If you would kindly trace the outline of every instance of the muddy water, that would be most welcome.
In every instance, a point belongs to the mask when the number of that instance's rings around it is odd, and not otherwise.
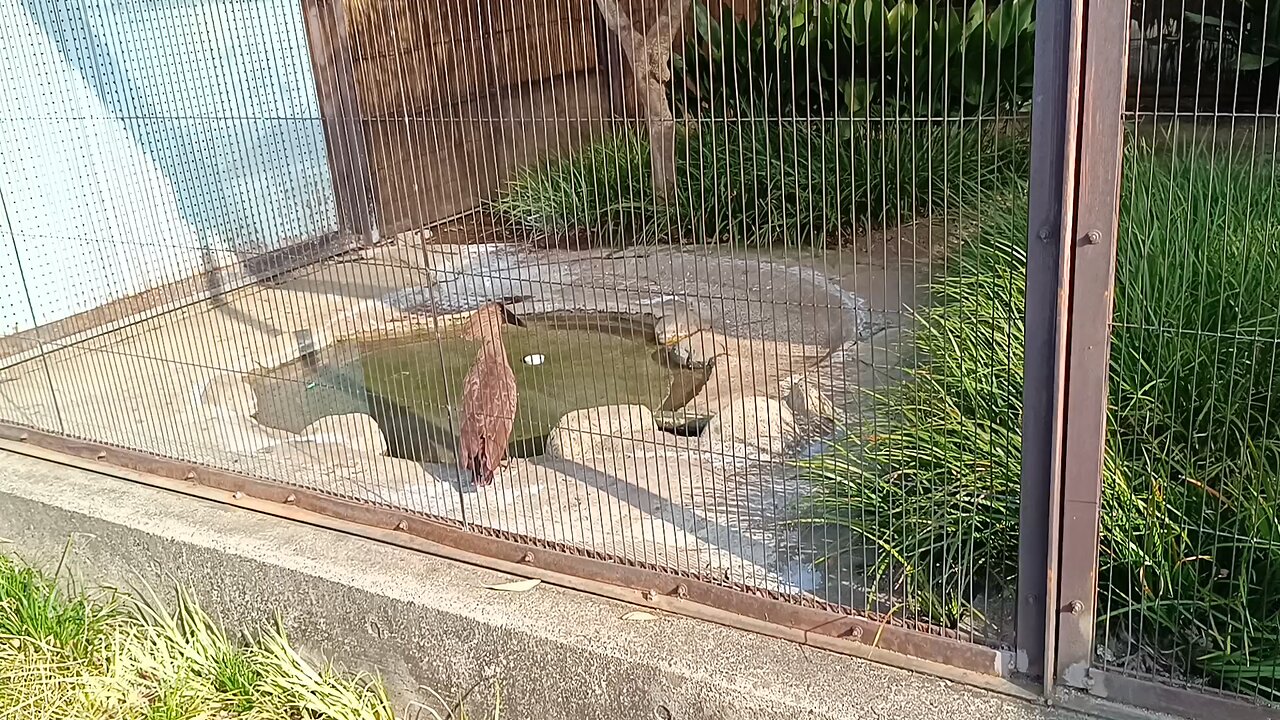
[[[434,335],[359,345],[340,345],[250,380],[260,401],[256,420],[262,424],[294,432],[327,415],[356,412],[371,414],[382,429],[394,456],[425,462],[455,462],[462,381],[475,359],[478,344],[455,336]],[[592,314],[555,314],[525,319],[525,327],[504,326],[503,341],[516,379],[519,399],[510,452],[515,458],[542,455],[548,433],[564,414],[577,409],[616,404],[642,404],[655,411],[676,410],[688,402],[706,380],[706,371],[693,371],[675,366],[654,339],[652,320],[634,315]]]

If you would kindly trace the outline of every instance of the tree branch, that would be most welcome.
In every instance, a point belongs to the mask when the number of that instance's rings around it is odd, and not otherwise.
[[[675,152],[675,122],[666,94],[666,85],[671,77],[670,63],[671,47],[676,29],[683,20],[691,0],[668,0],[658,13],[655,22],[643,33],[637,30],[631,19],[622,9],[617,0],[594,0],[605,24],[618,38],[622,53],[631,67],[634,82],[644,101],[646,119],[649,131],[651,168],[655,192],[666,197],[674,186]]]

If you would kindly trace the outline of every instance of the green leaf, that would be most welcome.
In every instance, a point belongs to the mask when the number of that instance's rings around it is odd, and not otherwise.
[[[867,0],[854,0],[846,5],[842,21],[842,27],[855,48],[865,42],[866,31],[863,6]]]
[[[1013,36],[1016,19],[1014,15],[1013,5],[1009,3],[1004,3],[995,8],[986,19],[986,34],[989,44],[998,48],[1005,47]]]
[[[708,8],[701,2],[695,2],[693,5],[693,12],[695,28],[698,35],[709,41],[712,39],[712,22],[709,15]]]
[[[935,37],[941,41],[945,50],[942,57],[949,58],[963,45],[965,37],[965,28],[963,20],[955,10],[949,8],[946,15],[939,27],[935,32]]]
[[[1031,34],[1034,30],[1035,16],[1035,4],[1036,0],[1013,0],[1014,12],[1013,10],[1014,20],[1013,32],[1017,35]]]
[[[851,6],[851,20],[856,46],[865,46],[864,53],[869,54],[874,58],[878,53],[883,39],[888,36],[886,29],[886,15],[883,3],[879,0],[856,0]]]
[[[908,0],[901,0],[889,12],[886,17],[885,22],[889,37],[895,40],[899,39],[903,31],[908,28],[916,13],[916,7]]]
[[[695,29],[698,35],[705,39],[708,54],[713,59],[720,59],[723,55],[723,39],[721,29],[718,23],[711,19],[706,5],[700,1],[693,4]]]
[[[987,16],[985,4],[982,0],[975,0],[969,8],[968,14],[964,29],[966,36],[983,26],[986,20]]]
[[[790,27],[794,29],[802,27],[805,23],[807,15],[807,3],[803,2],[796,3],[790,19]]]

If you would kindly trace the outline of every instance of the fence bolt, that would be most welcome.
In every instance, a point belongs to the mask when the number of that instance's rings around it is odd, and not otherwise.
[[[20,441],[25,442],[29,440],[29,436],[28,434],[24,432],[24,433],[20,434],[19,439]]]
[[[285,501],[287,504],[291,504],[296,503],[296,494],[291,493],[286,497]]]
[[[521,562],[526,563],[533,563],[535,558],[534,553],[530,551],[524,552]]]
[[[241,499],[244,497],[244,493],[239,491],[235,491],[237,492],[234,492],[232,497],[237,500]]]
[[[1084,608],[1083,603],[1079,600],[1074,600],[1069,603],[1068,608],[1070,613],[1074,615],[1078,615],[1082,612]]]
[[[184,475],[184,479],[188,481],[194,481],[196,478],[196,473],[193,471],[189,471]]]
[[[657,595],[656,591],[651,588],[646,590],[644,594],[646,601],[652,602],[656,599]]]
[[[676,589],[676,594],[678,598],[682,599],[686,599],[688,596],[688,588],[684,583],[680,583]]]
[[[1091,245],[1095,245],[1100,243],[1101,237],[1099,232],[1095,230],[1090,230],[1086,235],[1086,242]]]
[[[394,528],[399,531],[403,531],[407,530],[407,522],[403,520],[400,520]]]
[[[1047,227],[1043,227],[1038,231],[1037,235],[1040,240],[1045,241],[1049,240],[1050,236],[1050,232]]]
[[[849,635],[853,641],[860,641],[864,633],[863,628],[859,626],[855,626],[850,630]]]
[[[97,460],[102,460],[106,458],[106,453],[104,452],[98,452],[95,456]]]

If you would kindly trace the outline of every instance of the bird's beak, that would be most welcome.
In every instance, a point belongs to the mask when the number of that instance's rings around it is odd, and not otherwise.
[[[691,337],[692,333],[687,333],[685,334],[675,336],[661,343],[662,347],[669,348],[673,347],[688,338]]]

